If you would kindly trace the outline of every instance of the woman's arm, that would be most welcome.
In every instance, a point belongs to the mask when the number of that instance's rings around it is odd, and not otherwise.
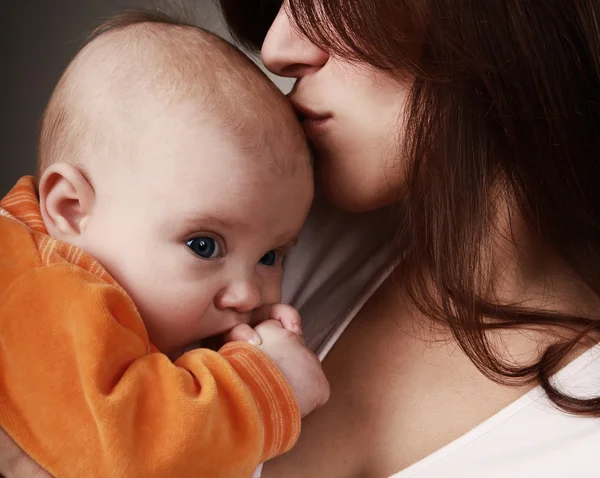
[[[26,454],[2,428],[0,428],[0,476],[7,478],[52,478],[50,474],[43,469]]]

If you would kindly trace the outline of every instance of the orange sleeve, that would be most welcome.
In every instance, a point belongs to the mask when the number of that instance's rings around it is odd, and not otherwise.
[[[275,365],[255,347],[244,343],[229,343],[218,353],[203,349],[190,351],[173,363],[164,355],[152,352],[142,323],[130,299],[122,292],[72,264],[36,268],[21,275],[0,293],[0,425],[43,467],[57,477],[238,477],[250,476],[258,463],[290,449],[298,437],[300,425],[299,413],[292,391]]]

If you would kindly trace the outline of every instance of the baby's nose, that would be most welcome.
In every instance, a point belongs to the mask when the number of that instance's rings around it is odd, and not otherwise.
[[[228,309],[233,310],[239,314],[246,314],[248,319],[244,322],[249,322],[250,318],[250,312],[262,305],[262,301],[260,288],[254,279],[247,279],[233,282],[218,293],[216,300],[216,304],[219,309],[224,310]]]

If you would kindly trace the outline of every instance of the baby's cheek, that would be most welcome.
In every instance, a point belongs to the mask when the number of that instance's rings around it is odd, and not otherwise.
[[[280,303],[282,298],[282,273],[275,273],[270,276],[263,279],[262,302],[266,304]]]
[[[164,352],[179,347],[184,346],[198,339],[203,316],[204,316],[210,303],[203,294],[186,284],[172,283],[161,283],[161,287],[147,288],[144,295],[142,317],[148,329],[151,339],[160,350]]]

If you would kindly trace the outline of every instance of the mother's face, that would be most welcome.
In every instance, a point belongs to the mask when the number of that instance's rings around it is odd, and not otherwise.
[[[398,154],[398,147],[403,138],[402,118],[409,86],[391,79],[382,73],[365,66],[359,66],[331,56],[310,42],[293,27],[283,7],[269,30],[262,49],[262,59],[267,68],[277,75],[298,79],[289,97],[302,120],[304,129],[316,152],[316,174],[321,189],[334,204],[343,209],[354,211],[370,210],[393,202],[403,182],[405,167]]]

